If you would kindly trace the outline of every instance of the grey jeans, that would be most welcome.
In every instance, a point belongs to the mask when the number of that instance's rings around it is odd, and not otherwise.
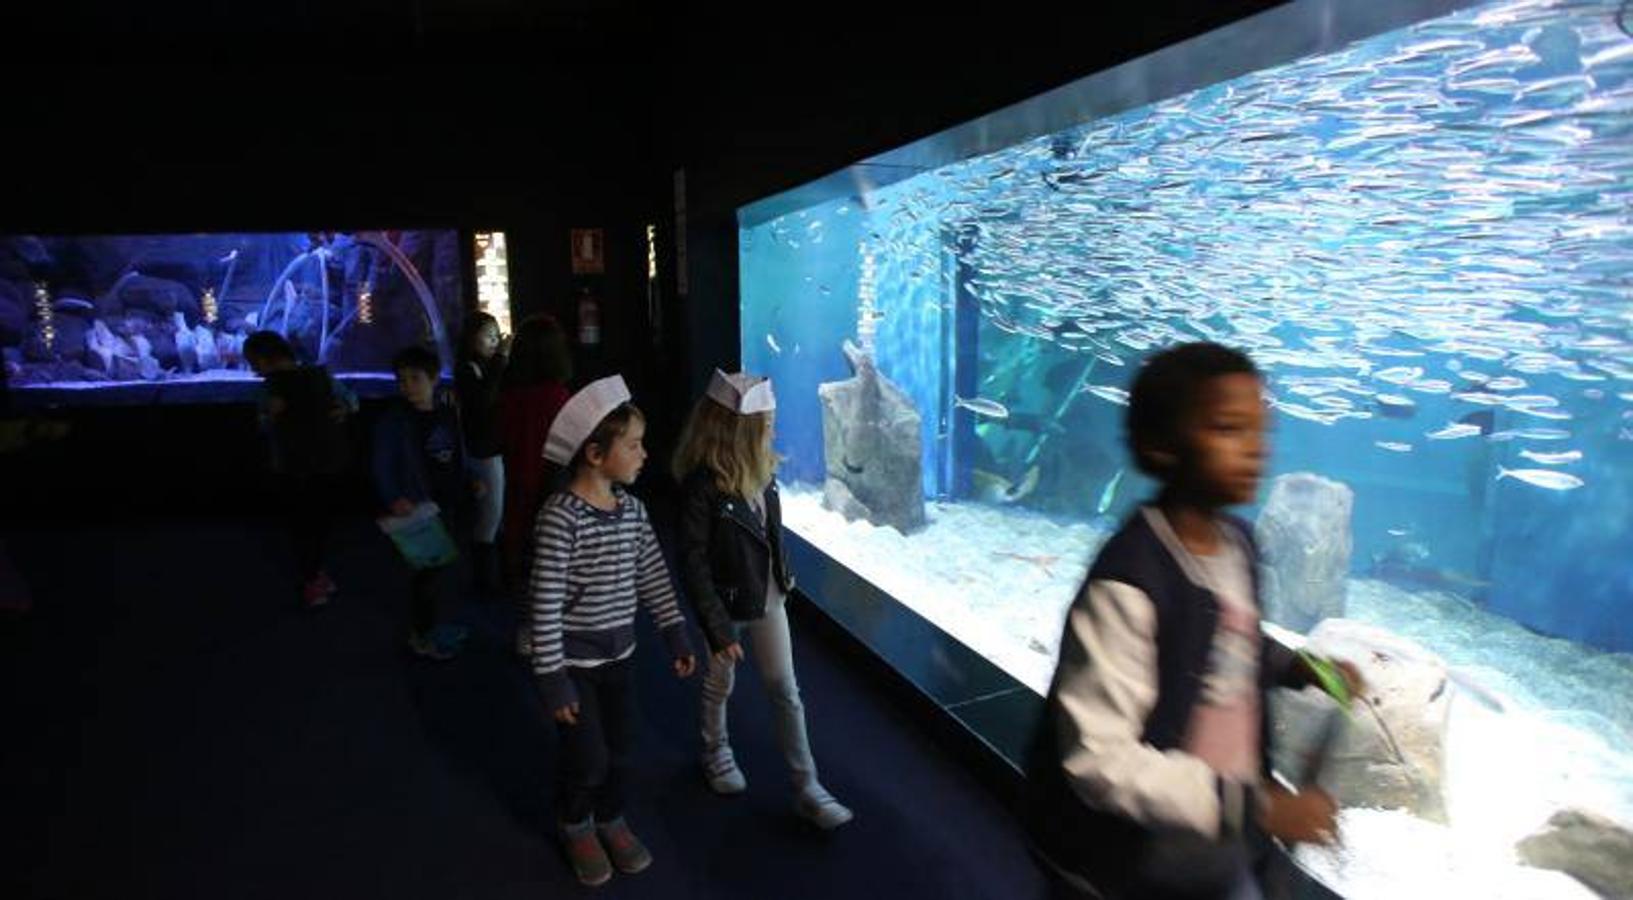
[[[778,596],[768,601],[765,615],[760,619],[740,624],[745,657],[754,661],[774,708],[776,737],[789,767],[795,790],[801,790],[817,783],[817,773],[808,738],[803,707],[793,667],[792,651],[785,598]],[[702,735],[706,757],[729,750],[727,727],[727,703],[735,685],[735,663],[710,655],[702,689]]]

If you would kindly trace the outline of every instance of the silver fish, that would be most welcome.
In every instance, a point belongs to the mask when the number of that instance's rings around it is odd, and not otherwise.
[[[1410,389],[1424,393],[1437,394],[1448,393],[1452,387],[1449,381],[1438,379],[1420,379],[1404,385]]]
[[[1383,449],[1400,453],[1411,452],[1413,448],[1412,445],[1398,442],[1390,442],[1376,441],[1374,445]]]
[[[1402,366],[1385,369],[1374,373],[1374,377],[1393,384],[1404,385],[1421,377],[1424,372],[1423,368]]]
[[[1541,395],[1515,395],[1507,398],[1507,404],[1512,408],[1552,408],[1559,406],[1559,401],[1551,396]]]
[[[964,408],[978,415],[1001,420],[1009,418],[1010,412],[1007,407],[996,401],[985,398],[969,398],[955,397],[955,406]]]
[[[1489,436],[1490,440],[1499,442],[1517,439],[1551,441],[1564,440],[1570,437],[1571,433],[1562,429],[1544,428],[1526,428],[1528,429],[1508,430],[1493,433]]]
[[[1119,469],[1103,490],[1097,505],[1097,514],[1105,514],[1115,498],[1116,493],[1125,473],[1125,469]]]
[[[1555,491],[1565,491],[1581,487],[1586,483],[1581,479],[1567,473],[1550,470],[1534,469],[1511,470],[1499,466],[1498,482],[1507,476],[1537,487]]]
[[[1325,425],[1332,425],[1344,417],[1343,413],[1326,410],[1317,410],[1300,404],[1277,401],[1274,405],[1277,410],[1293,417]]]
[[[1481,430],[1477,425],[1462,423],[1448,423],[1445,427],[1425,435],[1432,440],[1450,440],[1473,436],[1480,434]]]
[[[1493,71],[1510,71],[1540,62],[1540,57],[1530,48],[1522,44],[1514,44],[1507,47],[1489,51],[1455,63],[1448,67],[1446,71],[1449,78],[1455,78],[1474,73]]]
[[[1095,384],[1084,386],[1083,391],[1094,395],[1110,402],[1124,406],[1128,405],[1129,396],[1127,391],[1116,386]]]
[[[1561,465],[1580,460],[1583,454],[1577,450],[1565,451],[1554,453],[1543,453],[1526,449],[1520,451],[1519,455],[1534,462],[1546,465]]]
[[[770,350],[775,354],[781,355],[782,349],[772,334],[768,332],[765,336],[765,340]]]
[[[1582,63],[1585,68],[1592,69],[1624,60],[1633,59],[1633,42],[1621,41],[1610,47],[1583,58]]]
[[[1510,406],[1511,411],[1530,417],[1553,421],[1569,421],[1573,419],[1572,414],[1558,410],[1518,405]]]

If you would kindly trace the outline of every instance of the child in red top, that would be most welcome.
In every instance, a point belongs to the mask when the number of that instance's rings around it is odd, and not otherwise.
[[[547,488],[543,450],[552,421],[570,396],[567,384],[571,377],[572,363],[565,334],[555,318],[541,313],[523,320],[518,327],[500,399],[500,435],[506,475],[502,545],[510,585],[519,590],[525,587],[525,577],[530,565],[531,536],[536,515]],[[526,657],[526,627],[518,631],[518,651]]]

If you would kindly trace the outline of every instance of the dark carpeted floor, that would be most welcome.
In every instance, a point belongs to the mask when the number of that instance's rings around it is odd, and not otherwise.
[[[0,894],[7,897],[320,898],[530,898],[584,895],[663,898],[1024,898],[1042,896],[1042,882],[1013,823],[991,797],[846,661],[846,649],[796,633],[796,659],[823,781],[858,814],[855,822],[831,835],[816,833],[789,813],[790,788],[770,734],[768,705],[754,676],[742,678],[732,707],[734,743],[750,784],[748,795],[724,800],[709,794],[696,768],[696,680],[678,681],[647,630],[639,659],[640,734],[629,818],[656,855],[653,868],[593,891],[578,887],[552,840],[550,802],[555,736],[509,643],[508,609],[467,599],[455,613],[475,631],[466,653],[450,663],[417,662],[404,651],[406,580],[387,544],[364,519],[353,520],[336,536],[333,574],[343,589],[336,605],[314,614],[295,609],[283,533],[268,523],[249,519],[135,517],[100,527],[36,526],[7,536],[10,552],[32,584],[36,608],[25,616],[0,613],[0,780],[9,827]]]

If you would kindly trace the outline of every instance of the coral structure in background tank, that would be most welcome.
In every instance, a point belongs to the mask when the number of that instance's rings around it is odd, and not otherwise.
[[[1127,390],[1143,358],[1174,343],[1207,339],[1247,350],[1264,370],[1274,421],[1272,470],[1249,517],[1267,558],[1263,582],[1270,628],[1361,663],[1373,684],[1323,777],[1342,802],[1343,847],[1299,850],[1304,866],[1346,896],[1633,896],[1633,266],[1633,39],[1625,2],[1548,0],[1475,4],[1297,2],[1174,48],[741,210],[742,365],[777,379],[786,525],[805,540],[1042,693],[1051,675],[1064,612],[1099,546],[1152,492],[1122,443]],[[1277,696],[1283,768],[1291,766],[1327,711],[1318,697]],[[1338,43],[1296,39],[1365,8],[1379,18]],[[1176,86],[1126,102],[1134,74]],[[843,389],[870,403],[834,401]]]
[[[233,397],[235,384],[252,378],[239,353],[246,334],[267,328],[285,334],[305,361],[325,364],[335,373],[355,379],[390,378],[389,363],[394,351],[414,343],[432,346],[449,362],[451,333],[463,311],[461,254],[457,231],[376,231],[255,234],[36,237],[0,236],[0,350],[12,385],[23,398],[32,392],[96,402],[116,396],[206,400]]]

